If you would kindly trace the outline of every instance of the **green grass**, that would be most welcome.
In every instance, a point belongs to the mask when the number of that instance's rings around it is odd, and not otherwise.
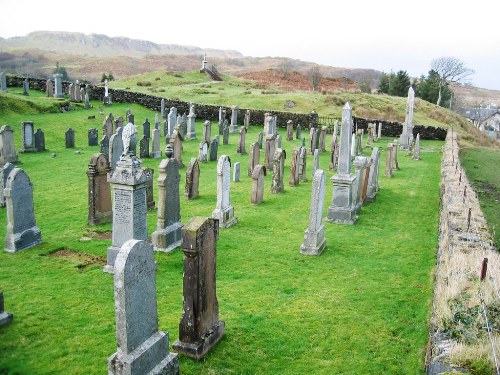
[[[265,177],[265,202],[257,206],[250,205],[251,180],[246,174],[248,156],[236,155],[237,137],[231,134],[229,146],[219,145],[219,155],[230,155],[232,163],[240,161],[242,170],[241,182],[231,184],[231,199],[239,222],[236,226],[221,230],[217,246],[217,289],[221,319],[226,322],[226,336],[202,363],[180,357],[181,373],[186,374],[398,374],[423,374],[433,287],[432,276],[437,245],[441,148],[443,143],[438,141],[421,141],[422,160],[414,161],[400,153],[400,169],[391,180],[383,176],[385,153],[381,157],[380,190],[376,202],[362,208],[359,221],[353,227],[324,223],[328,248],[320,257],[304,257],[298,251],[308,224],[311,182],[294,187],[288,186],[289,159],[285,168],[285,194],[270,195],[272,172]],[[54,250],[63,248],[104,257],[111,240],[99,239],[80,241],[91,231],[107,232],[112,228],[109,224],[96,227],[87,226],[87,166],[97,147],[87,147],[87,128],[98,127],[100,136],[104,116],[96,109],[85,111],[79,108],[75,111],[53,114],[1,112],[0,122],[14,127],[16,147],[20,147],[20,122],[29,119],[45,131],[47,153],[20,154],[20,167],[26,170],[34,186],[35,214],[44,240],[40,246],[14,254],[0,252],[0,290],[4,291],[6,310],[15,314],[13,323],[0,329],[0,374],[101,374],[106,372],[107,358],[116,351],[113,281],[99,263],[78,269],[79,260],[48,256]],[[171,254],[156,253],[159,327],[170,333],[171,344],[178,338],[178,326],[182,308],[182,251],[177,249]],[[200,197],[191,201],[181,200],[182,223],[186,223],[193,215],[210,216],[216,204],[216,162],[201,164]],[[124,117],[127,107],[132,109],[140,131],[144,118],[154,119],[154,113],[140,106],[115,103],[105,112]],[[75,130],[78,153],[64,147],[64,131],[70,126]],[[198,142],[184,142],[184,164],[198,152]],[[262,127],[255,126],[247,134],[247,151]],[[327,179],[324,216],[331,201],[333,187]],[[149,234],[156,228],[156,211],[148,213]],[[288,155],[301,141],[282,141]],[[142,165],[157,169],[160,160],[145,159]],[[0,239],[5,235],[6,219],[4,213],[0,218]],[[328,166],[328,153],[321,153],[320,168]],[[309,155],[307,174],[311,176],[313,158]],[[181,170],[181,195],[184,190],[185,170]],[[383,139],[375,145],[384,148],[390,139]],[[202,128],[201,121],[196,124],[199,136]],[[97,120],[88,120],[87,115],[96,115]]]
[[[496,249],[500,249],[500,216],[499,212],[500,194],[500,175],[498,167],[500,164],[500,149],[498,148],[475,147],[477,148],[462,148],[460,154],[460,160],[473,187],[478,196],[482,210],[487,220],[489,228],[492,233],[494,240]]]

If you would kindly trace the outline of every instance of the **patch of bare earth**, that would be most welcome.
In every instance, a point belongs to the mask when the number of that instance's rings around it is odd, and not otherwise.
[[[75,267],[81,270],[91,265],[100,265],[102,266],[106,264],[106,258],[102,256],[98,256],[90,254],[78,252],[78,251],[70,249],[60,249],[62,250],[57,250],[48,254],[49,256],[54,257],[58,257],[67,259],[79,263]]]

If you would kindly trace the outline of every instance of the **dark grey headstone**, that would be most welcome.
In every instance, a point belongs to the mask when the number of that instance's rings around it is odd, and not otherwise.
[[[45,140],[44,133],[41,129],[37,129],[37,130],[34,135],[35,143],[35,149],[40,152],[40,151],[44,151],[46,150],[45,145]]]
[[[191,158],[190,163],[186,172],[186,181],[185,192],[184,194],[185,198],[189,200],[198,197],[199,193],[199,186],[200,170],[198,160],[195,158]]]
[[[68,148],[74,148],[75,146],[75,136],[74,132],[72,128],[70,128],[66,131],[65,136],[65,147]]]
[[[107,135],[105,134],[104,134],[99,144],[100,148],[100,152],[106,155],[109,161],[109,139]]]
[[[95,128],[91,128],[89,129],[88,130],[88,145],[91,146],[98,146],[98,130]]]
[[[149,156],[149,139],[145,134],[141,140],[140,139],[139,151],[140,149],[139,156],[141,158],[148,158]]]
[[[151,138],[151,135],[150,124],[147,118],[143,124],[143,133],[147,138]]]
[[[209,161],[216,161],[219,159],[217,158],[218,152],[218,143],[217,139],[214,138],[210,143],[209,150],[210,150]]]
[[[230,131],[229,126],[225,125],[223,133],[223,145],[228,145],[229,143],[229,135]]]

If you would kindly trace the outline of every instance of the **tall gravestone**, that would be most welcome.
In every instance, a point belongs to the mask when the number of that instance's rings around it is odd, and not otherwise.
[[[374,201],[379,190],[378,178],[379,174],[380,154],[378,147],[374,147],[372,151],[371,158],[372,164],[370,170],[367,189],[366,198],[366,202],[370,202]]]
[[[194,217],[182,228],[182,246],[184,254],[183,299],[183,310],[179,326],[179,340],[173,344],[173,350],[200,361],[222,338],[225,332],[225,322],[219,320],[219,308],[216,290],[216,244],[218,237],[218,221],[210,218]]]
[[[159,331],[158,324],[156,277],[156,266],[151,245],[142,240],[129,240],[124,243],[116,257],[114,280],[115,317],[116,322],[117,352],[108,358],[108,375],[132,375],[148,374],[179,375],[178,355],[169,351],[169,333]]]
[[[266,142],[265,155],[264,164],[268,170],[273,170],[274,162],[274,156],[276,148],[275,141],[276,143],[276,137],[275,135],[271,135],[266,137]]]
[[[355,170],[356,178],[353,191],[353,203],[355,206],[356,212],[358,212],[363,204],[364,197],[362,193],[364,186],[366,176],[366,182],[368,177],[365,172],[370,169],[371,161],[366,157],[360,156],[356,156],[353,163]]]
[[[259,204],[263,201],[264,193],[264,183],[266,174],[266,170],[265,166],[260,165],[256,165],[251,176],[253,181],[252,185],[251,202],[253,204]]]
[[[15,167],[15,165],[10,163],[6,163],[0,170],[0,204],[1,208],[6,206],[6,201],[4,193],[4,189],[5,189],[8,176],[10,173]]]
[[[392,165],[392,155],[393,149],[394,147],[392,143],[390,143],[387,145],[386,152],[386,160],[384,176],[391,178],[393,174]]]
[[[259,164],[260,160],[260,148],[258,144],[259,143],[252,143],[250,146],[249,160],[248,163],[248,176],[251,177],[253,173],[255,166]]]
[[[263,132],[259,132],[258,135],[258,139],[257,143],[258,143],[260,149],[263,149]]]
[[[112,171],[115,169],[116,165],[120,159],[122,155],[124,149],[123,148],[123,143],[122,136],[117,132],[111,136],[109,143],[109,151],[108,151],[110,167]]]
[[[223,154],[219,159],[217,167],[217,199],[216,208],[212,213],[212,217],[219,220],[219,226],[223,228],[229,227],[237,223],[237,219],[234,214],[234,208],[231,204],[230,195],[230,169],[231,165],[230,158]]]
[[[182,146],[183,141],[183,137],[178,126],[173,132],[170,139],[170,144],[172,145],[173,149],[173,155],[176,160],[177,160],[179,168],[185,167],[184,166],[182,159],[183,145]]]
[[[165,119],[166,117],[165,104],[165,100],[166,99],[162,98],[160,104],[160,113],[162,118]],[[156,122],[158,122],[157,120]]]
[[[186,172],[186,180],[185,191],[184,195],[187,200],[195,199],[199,194],[199,186],[200,170],[198,160],[195,158],[191,158],[189,165]]]
[[[152,136],[152,148],[151,157],[154,158],[160,158],[161,156],[160,143],[160,130],[158,129],[153,129]]]
[[[100,152],[106,155],[109,161],[110,159],[109,146],[110,144],[109,139],[105,133],[99,143],[100,148]]]
[[[204,122],[203,133],[203,139],[207,142],[209,143],[211,139],[211,122],[207,120]]]
[[[272,194],[276,194],[284,192],[284,184],[283,180],[284,170],[284,165],[286,157],[286,151],[280,148],[276,148],[274,155],[273,172],[271,190]]]
[[[348,102],[343,108],[342,119],[340,146],[338,165],[337,172],[331,179],[334,185],[332,202],[328,210],[328,214],[325,220],[341,224],[353,224],[357,221],[356,208],[352,201],[353,193],[353,189],[356,177],[351,171],[351,146],[352,138],[351,136],[353,124],[352,117],[352,111]]]
[[[90,101],[88,92],[85,92],[84,97],[84,107],[86,110],[90,109]]]
[[[11,313],[6,312],[4,308],[4,298],[3,293],[4,292],[0,291],[0,327],[6,325],[12,321],[13,319],[13,314]]]
[[[98,130],[95,128],[91,128],[89,129],[88,130],[88,146],[97,146],[98,144]]]
[[[3,92],[7,92],[7,88],[6,73],[4,72],[0,72],[0,91]]]
[[[332,134],[332,137],[330,145],[330,158],[329,169],[332,170],[337,166],[338,157],[339,149],[335,132],[333,136]]]
[[[314,176],[315,173],[318,168],[319,170],[319,162],[320,156],[319,151],[321,150],[317,149],[314,151],[313,158],[313,162],[312,175]]]
[[[239,182],[240,180],[240,162],[235,162],[233,165],[233,182]]]
[[[26,121],[22,123],[22,142],[23,146],[21,151],[24,152],[34,152],[36,151],[34,139],[34,123],[31,121]]]
[[[107,250],[107,263],[104,268],[104,272],[110,273],[114,273],[114,266],[116,257],[122,245],[127,241],[131,239],[142,240],[146,241],[148,236],[147,225],[147,197],[146,190],[147,176],[141,167],[140,160],[136,157],[134,152],[137,141],[137,129],[133,124],[129,123],[123,128],[122,139],[123,154],[113,170],[108,176],[108,182],[110,182],[113,193],[113,215],[112,244]]]
[[[203,140],[199,145],[199,151],[198,158],[199,162],[206,163],[208,160],[208,144],[207,142]]]
[[[301,139],[301,125],[299,124],[297,124],[296,129],[296,140]]]
[[[152,242],[156,251],[170,252],[181,244],[181,233],[182,223],[181,225],[179,188],[180,178],[178,161],[173,156],[173,151],[168,145],[165,154],[167,158],[162,160],[159,165],[158,190],[158,198],[157,229],[152,235]]]
[[[144,123],[143,124],[143,135],[147,137],[148,139],[151,138],[151,127],[149,122],[147,118],[146,118]]]
[[[247,130],[245,127],[241,127],[241,128],[239,131],[239,136],[237,149],[237,153],[242,155],[246,154],[245,141],[246,143],[246,134]]]
[[[139,156],[141,159],[144,158],[148,158],[150,153],[149,150],[149,139],[145,134],[140,141],[139,150]]]
[[[326,246],[326,241],[324,231],[324,226],[322,223],[322,219],[324,200],[326,175],[324,171],[320,169],[317,169],[313,177],[313,183],[311,197],[311,203],[308,228],[305,230],[304,237],[304,242],[300,248],[300,252],[304,255],[320,255]]]
[[[293,122],[292,120],[288,120],[287,123],[287,141],[292,141],[293,139]]]
[[[196,117],[194,110],[194,105],[190,105],[190,111],[187,117],[187,130],[186,139],[189,140],[193,140],[197,139],[195,127]]]
[[[209,149],[209,161],[217,161],[218,159],[218,142],[217,138],[215,138],[210,142]]]
[[[27,77],[23,82],[23,95],[28,96],[30,95],[29,90],[29,81]]]
[[[306,172],[307,162],[307,153],[306,149],[303,145],[299,150],[299,175],[300,181],[305,182],[309,181],[308,180]]]
[[[111,222],[112,218],[112,214],[111,193],[110,186],[107,180],[107,175],[110,171],[109,163],[105,154],[99,153],[94,154],[88,166],[87,174],[88,178],[88,223],[91,225],[96,225],[104,223]]]
[[[175,107],[171,107],[169,112],[167,116],[167,120],[168,128],[166,131],[165,136],[169,138],[172,134],[175,128],[177,120],[177,111]]]
[[[68,129],[65,133],[65,147],[68,148],[74,148],[75,146],[75,136],[74,131],[72,128],[68,128]]]
[[[107,135],[110,139],[113,134],[113,119],[114,119],[111,113],[104,119],[102,130],[103,130],[103,134]]]
[[[25,171],[19,168],[13,168],[6,179],[4,193],[6,203],[7,219],[7,227],[5,241],[4,245],[7,252],[15,252],[35,246],[42,242],[42,237],[39,229],[36,225],[33,200],[33,187],[28,176]]]
[[[46,82],[46,97],[48,97],[52,98],[54,95],[54,89],[53,84],[51,79],[48,79]]]
[[[289,186],[295,186],[299,185],[299,149],[295,148],[292,152],[290,170]]]
[[[382,124],[383,123],[379,122],[378,127],[377,139],[381,139],[382,133]]]
[[[413,151],[412,159],[415,160],[420,160],[420,137],[419,132],[416,137],[415,143]]]
[[[409,142],[409,138],[410,134],[413,134],[413,126],[414,100],[415,95],[414,91],[411,86],[408,90],[406,109],[405,120],[403,124],[403,129],[399,139],[399,145],[401,149],[408,150],[410,146]]]
[[[244,126],[248,131],[248,129],[250,125],[251,112],[248,108],[245,112],[244,121]]]
[[[62,87],[62,74],[58,73],[57,73],[53,75],[54,81],[54,97],[59,98],[64,98],[63,88]]]
[[[155,208],[154,193],[153,189],[154,169],[148,168],[143,168],[144,172],[146,176],[146,195],[147,209],[150,210],[154,210]]]
[[[15,163],[19,162],[16,152],[15,147],[14,138],[13,134],[14,132],[9,125],[3,125],[0,129],[0,167],[7,163]]]
[[[237,123],[238,111],[239,108],[236,106],[232,106],[231,109],[232,110],[231,115],[231,121],[229,130],[231,133],[235,133],[238,132],[238,127]]]
[[[319,142],[319,148],[320,152],[325,152],[326,150],[326,144],[327,128],[328,130],[327,126],[323,126],[320,131]]]
[[[223,133],[223,145],[228,145],[229,143],[229,134],[230,132],[229,127],[226,123],[224,126]]]

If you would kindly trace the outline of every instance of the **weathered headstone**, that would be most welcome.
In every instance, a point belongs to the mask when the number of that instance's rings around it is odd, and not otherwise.
[[[3,92],[7,92],[7,88],[6,73],[4,72],[0,72],[0,91]]]
[[[248,131],[248,129],[250,125],[250,121],[251,113],[249,109],[247,109],[245,113],[244,120],[244,126]]]
[[[319,144],[319,148],[320,152],[325,152],[326,150],[326,144],[327,128],[328,130],[327,126],[323,126],[320,131]]]
[[[242,155],[246,154],[245,141],[246,143],[246,134],[247,130],[245,127],[241,127],[239,131],[239,136],[237,149],[237,153]]]
[[[296,129],[296,140],[301,139],[301,125],[299,124],[297,124]]]
[[[226,123],[224,126],[223,135],[223,145],[228,145],[229,143],[229,134],[230,132],[229,127]]]
[[[370,202],[374,201],[379,190],[379,186],[378,181],[379,171],[380,155],[378,147],[374,147],[372,151],[371,158],[371,162],[372,162],[369,175],[366,196],[366,202]]]
[[[293,139],[293,122],[292,120],[288,120],[287,123],[287,141],[292,141]]]
[[[394,140],[393,144],[393,148],[391,153],[391,157],[392,169],[395,170],[399,170],[398,155],[398,145],[397,140]]]
[[[284,192],[284,185],[283,180],[284,176],[284,167],[286,156],[286,151],[280,148],[276,148],[273,159],[274,159],[273,168],[273,172],[271,190],[272,194],[276,194]]]
[[[191,158],[190,163],[187,169],[186,174],[186,182],[185,191],[184,195],[187,200],[195,199],[199,194],[199,186],[200,170],[198,160],[195,158]]]
[[[120,128],[124,126],[124,120],[122,116],[120,116],[115,119],[114,118],[115,126],[115,132],[117,132],[119,128]]]
[[[353,160],[356,154],[357,145],[356,144],[356,135],[354,132],[351,137],[351,147],[350,154],[351,160]]]
[[[181,225],[179,188],[180,178],[178,161],[173,156],[173,152],[168,145],[165,152],[166,158],[161,161],[159,166],[158,189],[158,212],[157,229],[152,235],[152,242],[156,251],[169,252],[180,245],[181,241],[181,233],[182,223]]]
[[[35,144],[34,139],[34,123],[31,121],[27,121],[22,123],[22,144],[23,146],[21,150],[23,152],[36,152]]]
[[[322,223],[322,219],[325,191],[325,187],[326,175],[324,171],[318,168],[313,176],[313,182],[311,198],[311,203],[308,228],[305,230],[304,237],[304,243],[301,245],[300,250],[301,254],[306,255],[320,255],[326,246],[326,241],[324,233],[324,226]]]
[[[165,100],[166,99],[162,98],[160,104],[160,110],[161,116],[164,120],[166,117],[165,104]]]
[[[35,246],[42,242],[41,232],[36,225],[33,200],[33,187],[28,176],[25,171],[19,168],[13,168],[6,179],[4,193],[6,203],[7,219],[7,224],[6,235],[4,244],[6,252],[15,252]]]
[[[355,168],[356,179],[353,191],[353,203],[355,206],[357,213],[363,204],[363,201],[366,194],[366,189],[368,177],[367,172],[369,173],[369,169],[371,164],[371,160],[369,158],[361,156],[356,156],[353,164]]]
[[[0,129],[0,167],[7,163],[15,163],[19,162],[19,160],[16,153],[13,133],[15,133],[9,125],[3,125]]]
[[[74,148],[75,146],[75,134],[73,129],[72,128],[68,128],[68,129],[65,133],[65,147],[68,148]]]
[[[53,97],[54,95],[54,87],[51,79],[48,79],[46,82],[46,96],[49,97]]]
[[[153,185],[154,177],[154,169],[149,168],[145,168],[143,169],[145,176],[146,174],[146,199],[147,209],[150,210],[154,210],[155,208],[154,193]]]
[[[282,148],[282,139],[280,135],[278,134],[276,135],[275,148]]]
[[[151,138],[151,127],[149,122],[147,118],[143,124],[143,133],[147,138]]]
[[[186,139],[189,140],[193,140],[197,139],[195,127],[196,117],[194,110],[194,105],[190,105],[190,111],[187,117],[187,128]]]
[[[0,291],[0,327],[6,325],[12,321],[13,319],[13,314],[11,313],[9,313],[4,310],[4,298],[3,293],[4,292]]]
[[[149,152],[149,139],[145,134],[141,140],[140,139],[139,150],[139,157],[142,158],[148,158],[150,153]]]
[[[405,120],[403,124],[403,129],[399,139],[399,145],[401,149],[408,150],[409,148],[409,135],[413,133],[413,126],[414,100],[415,95],[414,91],[411,86],[408,90],[406,109]]]
[[[127,241],[131,239],[142,240],[146,241],[148,233],[147,228],[147,200],[146,187],[147,177],[142,168],[139,159],[135,156],[134,152],[137,141],[137,130],[133,124],[129,123],[123,128],[122,139],[122,145],[123,149],[122,156],[108,177],[113,193],[113,215],[112,244],[107,250],[107,263],[104,268],[104,272],[113,273],[115,261],[117,255],[122,245]]]
[[[208,144],[207,142],[203,140],[199,145],[199,149],[198,160],[203,163],[208,161]]]
[[[271,135],[266,137],[266,142],[265,155],[264,164],[268,170],[273,170],[274,162],[274,156],[276,148],[275,141],[276,143],[276,137],[273,135]]]
[[[158,322],[156,278],[156,263],[153,255],[152,246],[145,241],[132,239],[125,242],[121,247],[116,257],[114,280],[115,317],[116,321],[117,352],[108,358],[108,375],[146,374],[179,375],[178,355],[169,351],[169,334],[158,330]]]
[[[313,177],[316,171],[319,167],[319,159],[320,155],[319,151],[321,150],[317,149],[314,151],[313,158],[313,162],[312,175]]]
[[[289,185],[291,186],[295,186],[299,185],[299,150],[298,148],[294,148],[292,152],[291,159],[290,172]]]
[[[368,129],[368,133],[366,145],[366,148],[372,148],[374,140],[373,132],[374,124],[370,123],[369,122]]]
[[[377,138],[380,139],[381,139],[382,133],[382,124],[383,123],[379,122],[378,127],[378,131]]]
[[[231,204],[230,193],[230,169],[231,165],[230,158],[223,154],[219,159],[217,167],[217,199],[216,208],[212,213],[212,217],[219,220],[219,226],[223,228],[229,227],[237,223],[237,219],[234,215],[234,208]]]
[[[203,134],[203,138],[206,142],[210,143],[211,137],[211,122],[207,120],[204,123]]]
[[[258,139],[257,143],[258,143],[260,149],[264,148],[263,147],[263,132],[259,132],[258,135]]]
[[[1,168],[0,169],[0,204],[1,208],[6,206],[6,202],[4,194],[4,190],[6,186],[7,179],[9,174],[15,167],[15,165],[10,163],[5,163],[5,165]]]
[[[299,166],[298,164],[300,181],[305,182],[309,181],[308,180],[306,172],[307,156],[307,152],[305,147],[301,146],[299,150]]]
[[[110,139],[113,134],[113,119],[114,119],[111,113],[104,119],[102,130],[103,130],[103,134],[107,135]]]
[[[183,139],[182,135],[179,129],[179,127],[177,127],[173,132],[170,139],[170,144],[172,145],[173,149],[173,157],[177,160],[178,164],[179,169],[180,168],[184,167],[184,165],[182,160],[183,144],[182,146]]]
[[[353,186],[356,179],[355,175],[351,173],[351,145],[352,139],[351,135],[353,126],[352,111],[348,102],[343,108],[341,132],[340,148],[337,172],[331,179],[334,186],[332,202],[328,210],[327,221],[343,224],[353,224],[357,221],[356,208],[352,201],[353,193]]]
[[[53,75],[54,79],[54,97],[59,98],[64,98],[64,95],[62,87],[62,74],[58,73],[57,73]]]
[[[133,113],[130,113],[126,118],[127,123],[130,123],[135,124],[135,115],[134,117]]]
[[[232,110],[231,115],[231,121],[229,131],[232,133],[237,133],[238,131],[237,119],[238,115],[238,109],[240,109],[236,106],[232,106],[231,109]]]
[[[90,103],[89,94],[86,92],[84,95],[84,107],[86,110],[90,109]]]
[[[169,112],[167,118],[168,129],[166,131],[165,136],[169,138],[172,134],[175,128],[177,120],[177,111],[175,107],[171,107]]]
[[[251,202],[253,204],[259,204],[263,201],[264,191],[264,184],[266,173],[266,167],[258,164],[255,167],[251,176],[253,181],[252,185]]]
[[[158,129],[154,129],[152,133],[152,148],[151,157],[154,158],[160,158],[161,156],[160,143],[160,130]]]
[[[223,121],[219,121],[218,125],[219,135],[223,135],[223,133],[225,122]]]
[[[160,130],[161,124],[160,126],[160,121],[158,113],[155,113],[155,129],[156,129]]]
[[[29,81],[27,77],[23,82],[23,95],[28,96],[29,96]]]
[[[218,159],[218,140],[215,138],[210,142],[209,147],[209,161],[217,161]]]
[[[98,130],[95,128],[92,128],[88,129],[88,146],[98,146]]]
[[[255,166],[259,164],[260,160],[260,148],[258,144],[259,143],[252,143],[250,146],[250,151],[248,165],[248,176],[251,177],[253,173]]]
[[[337,142],[337,138],[335,132],[333,136],[332,134],[332,137],[330,145],[330,158],[329,169],[331,170],[335,169],[335,168],[337,164],[339,148]]]
[[[265,113],[264,115],[264,119],[263,132],[265,137],[269,136],[270,135],[274,135],[274,132],[272,128],[272,115],[268,113]]]
[[[415,160],[420,160],[420,137],[419,132],[416,137],[413,153],[412,159]]]
[[[356,145],[355,154],[356,156],[360,156],[363,155],[362,138],[362,134],[363,134],[361,129],[358,129],[356,132]]]
[[[107,180],[107,175],[110,171],[108,159],[105,154],[99,153],[93,154],[93,156],[88,166],[87,172],[88,180],[88,224],[92,225],[96,225],[104,223],[111,222],[112,218],[112,214],[111,193],[110,186]]]
[[[183,299],[183,310],[179,326],[179,340],[173,344],[173,350],[200,361],[220,340],[225,332],[225,322],[219,320],[219,308],[216,290],[216,244],[218,237],[218,221],[210,218],[194,217],[182,228],[182,247],[184,254]]]
[[[240,162],[235,162],[233,165],[233,182],[239,182],[240,180]]]
[[[390,143],[387,145],[386,152],[386,156],[385,173],[384,173],[387,177],[391,178],[393,174],[392,167],[392,155],[393,149],[394,147],[392,143]]]
[[[116,165],[120,159],[122,155],[124,149],[123,148],[123,143],[122,136],[118,133],[116,133],[111,136],[109,143],[108,159],[110,164],[111,172],[115,169]]]

